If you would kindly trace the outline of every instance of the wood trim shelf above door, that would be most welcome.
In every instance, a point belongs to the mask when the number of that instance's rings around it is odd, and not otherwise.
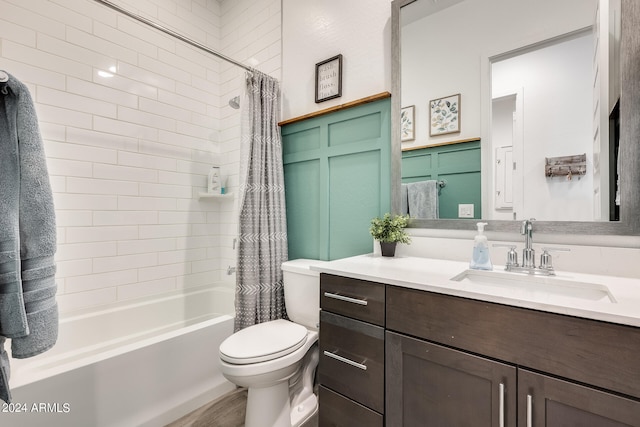
[[[279,126],[283,126],[301,121],[331,113],[345,109],[354,107],[368,103],[373,102],[391,97],[391,94],[388,92],[383,92],[378,94],[363,98],[353,101],[328,108],[304,115],[282,121],[278,123]]]

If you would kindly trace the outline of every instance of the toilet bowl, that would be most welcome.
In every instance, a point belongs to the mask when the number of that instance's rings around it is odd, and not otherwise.
[[[219,347],[221,371],[227,379],[237,385],[248,388],[245,427],[298,427],[317,412],[317,398],[313,392],[315,372],[319,359],[317,342],[318,338],[319,306],[319,273],[311,270],[311,266],[323,262],[315,260],[295,260],[282,263],[284,281],[285,303],[290,320],[279,319],[251,326],[235,333],[226,339]]]

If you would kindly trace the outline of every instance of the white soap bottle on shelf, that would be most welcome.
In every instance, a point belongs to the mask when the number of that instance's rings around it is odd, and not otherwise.
[[[208,177],[208,182],[207,189],[208,193],[213,194],[220,194],[221,189],[220,174],[220,167],[213,166],[210,170]]]

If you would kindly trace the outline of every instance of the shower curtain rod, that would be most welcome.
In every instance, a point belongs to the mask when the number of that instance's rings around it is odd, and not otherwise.
[[[166,34],[176,38],[197,48],[235,65],[240,67],[250,72],[257,72],[258,70],[254,69],[220,53],[213,50],[202,44],[188,38],[155,22],[127,10],[107,0],[93,0],[99,3],[121,13],[138,21],[154,28]]]

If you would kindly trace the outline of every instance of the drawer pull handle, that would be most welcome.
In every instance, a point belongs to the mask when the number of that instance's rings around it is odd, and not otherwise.
[[[500,383],[499,386],[499,425],[500,427],[504,427],[505,415],[505,408],[504,404],[505,402],[504,397],[505,387],[504,383]]]
[[[352,303],[366,306],[369,303],[365,300],[364,300],[348,297],[334,293],[324,292],[324,296],[330,298]]]
[[[326,356],[342,362],[358,368],[366,371],[367,370],[367,366],[363,364],[353,361],[347,358],[343,357],[331,352],[325,350],[323,353]]]
[[[532,407],[533,401],[532,403],[533,398],[532,395],[528,394],[527,397],[526,418],[526,426],[528,427],[532,427],[533,425],[533,420]]]

